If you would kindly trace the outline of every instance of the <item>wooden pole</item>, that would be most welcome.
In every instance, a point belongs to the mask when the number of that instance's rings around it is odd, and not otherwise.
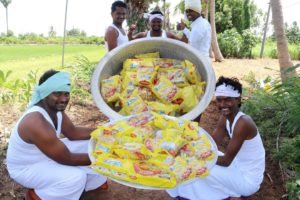
[[[63,41],[62,56],[62,67],[64,67],[64,59],[65,45],[66,31],[67,16],[68,1],[69,0],[66,0],[65,14],[64,27]]]
[[[269,1],[268,14],[267,12],[267,17],[265,25],[264,33],[262,43],[260,54],[260,58],[264,57],[263,56],[265,43],[266,39],[266,35],[267,29],[269,18],[271,8],[271,4]]]

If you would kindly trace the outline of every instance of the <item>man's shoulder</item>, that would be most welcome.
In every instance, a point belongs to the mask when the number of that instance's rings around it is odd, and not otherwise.
[[[237,123],[244,127],[251,128],[256,128],[256,125],[254,121],[251,117],[251,116],[244,114],[239,118],[239,119]]]

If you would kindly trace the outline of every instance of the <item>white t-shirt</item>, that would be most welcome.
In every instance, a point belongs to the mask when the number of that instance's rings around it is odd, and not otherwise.
[[[196,20],[192,22],[191,27],[191,31],[187,31],[189,30],[185,28],[184,33],[188,39],[190,44],[200,52],[204,55],[208,57],[209,55],[209,50],[211,46],[211,26],[208,21],[200,16]]]

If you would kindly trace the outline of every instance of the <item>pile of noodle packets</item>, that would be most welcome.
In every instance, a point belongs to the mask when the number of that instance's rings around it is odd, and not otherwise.
[[[123,63],[122,71],[118,74],[101,80],[100,85],[100,92],[104,100],[113,110],[118,111],[121,115],[126,116],[143,112],[152,111],[161,114],[178,117],[192,110],[199,102],[204,93],[205,83],[200,76],[195,65],[191,62],[187,60],[181,60],[166,58],[160,58],[159,52],[152,53],[149,53],[136,55],[132,58],[126,59]]]
[[[146,112],[129,116],[114,122],[99,126],[92,134],[91,140],[94,140],[94,145],[89,155],[94,158],[90,167],[95,171],[106,176],[120,181],[149,187],[166,189],[174,187],[184,182],[197,178],[202,178],[208,176],[209,172],[208,163],[217,159],[216,150],[213,145],[206,132],[201,133],[199,125],[197,122],[175,118],[164,115],[160,115],[154,112]]]

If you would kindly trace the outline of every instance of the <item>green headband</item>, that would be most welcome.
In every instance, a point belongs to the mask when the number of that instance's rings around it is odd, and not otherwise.
[[[59,72],[48,78],[45,82],[40,85],[39,85],[34,88],[31,101],[28,107],[29,108],[30,108],[43,99],[49,95],[53,92],[69,92],[71,91],[70,80],[70,74],[65,72]]]

